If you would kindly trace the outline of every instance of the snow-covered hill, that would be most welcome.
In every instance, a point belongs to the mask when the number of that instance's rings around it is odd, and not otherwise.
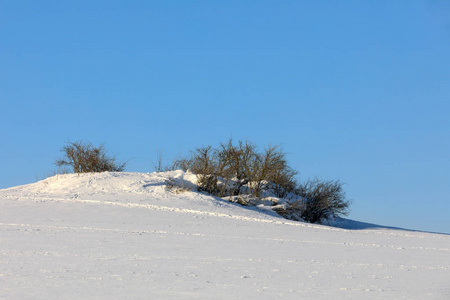
[[[349,230],[286,220],[271,211],[241,206],[203,194],[189,191],[190,174],[176,171],[168,173],[107,173],[58,175],[36,183],[0,190],[0,299],[331,299],[450,299],[450,235],[397,230],[379,227],[363,230]],[[166,184],[169,176],[184,184],[188,190],[167,189]],[[369,227],[347,220],[343,222],[348,229]]]

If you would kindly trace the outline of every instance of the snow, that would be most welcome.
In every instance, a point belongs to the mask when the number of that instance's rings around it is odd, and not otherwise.
[[[450,235],[387,228],[344,219],[340,220],[341,226],[352,230],[287,220],[266,209],[240,205],[192,191],[194,175],[178,171],[164,173],[103,173],[58,175],[36,183],[0,190],[0,299],[278,299],[450,299]],[[184,185],[183,189],[167,189],[166,185],[169,177]]]

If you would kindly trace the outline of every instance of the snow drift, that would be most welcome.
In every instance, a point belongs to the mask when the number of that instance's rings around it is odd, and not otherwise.
[[[450,235],[388,229],[379,226],[369,230],[355,230],[367,227],[349,220],[341,220],[342,225],[352,230],[285,220],[271,210],[246,207],[193,191],[194,175],[178,171],[163,173],[103,173],[58,175],[36,183],[0,190],[0,299],[273,299],[277,298],[294,299],[450,299]],[[184,189],[166,189],[169,176],[175,179]]]

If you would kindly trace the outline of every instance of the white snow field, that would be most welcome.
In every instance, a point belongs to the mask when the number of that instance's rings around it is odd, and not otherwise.
[[[269,211],[246,207],[192,191],[177,192],[167,190],[165,185],[169,175],[182,180],[186,173],[176,171],[168,173],[103,173],[58,175],[36,183],[0,190],[0,299],[450,299],[450,235],[365,226],[350,230],[286,220]]]

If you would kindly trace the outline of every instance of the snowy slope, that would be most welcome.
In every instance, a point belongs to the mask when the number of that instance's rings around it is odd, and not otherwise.
[[[348,230],[285,220],[269,211],[261,211],[190,191],[180,192],[168,191],[165,185],[169,175],[187,184],[191,175],[178,171],[168,173],[108,173],[59,175],[33,184],[0,190],[0,299],[278,299],[450,299],[450,235],[386,229]]]

